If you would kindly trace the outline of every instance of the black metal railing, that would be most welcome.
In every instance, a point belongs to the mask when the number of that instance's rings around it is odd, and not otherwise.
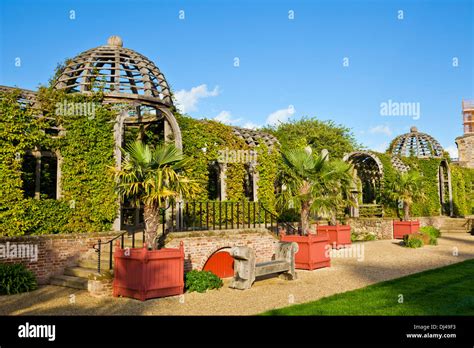
[[[179,202],[172,206],[171,211],[172,221],[167,224],[169,232],[184,232],[189,231],[220,230],[254,228],[267,228],[278,234],[279,228],[286,228],[289,234],[293,234],[297,229],[289,223],[278,221],[278,217],[259,202],[249,201],[195,201],[193,202]]]

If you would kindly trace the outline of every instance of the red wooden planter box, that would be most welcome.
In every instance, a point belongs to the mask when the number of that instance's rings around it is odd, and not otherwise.
[[[351,244],[351,229],[350,225],[343,225],[338,224],[334,225],[319,225],[317,228],[318,233],[327,233],[329,237],[329,243],[332,248],[339,248],[347,246]]]
[[[182,241],[178,249],[165,248],[164,249],[148,251],[145,244],[143,248],[125,249],[121,249],[118,245],[115,250],[114,257],[115,264],[114,269],[113,296],[123,296],[135,298],[143,301],[150,298],[162,297],[182,294],[184,290],[184,249]]]
[[[412,234],[418,232],[418,231],[420,227],[420,223],[418,220],[410,221],[400,221],[394,220],[393,223],[393,238],[396,239],[403,239],[404,234],[405,235]]]
[[[309,234],[305,236],[291,235],[287,235],[281,231],[280,236],[281,241],[288,242],[297,242],[299,249],[295,256],[295,267],[298,269],[312,270],[325,267],[330,267],[330,261],[329,252],[326,247],[329,241],[327,234]]]

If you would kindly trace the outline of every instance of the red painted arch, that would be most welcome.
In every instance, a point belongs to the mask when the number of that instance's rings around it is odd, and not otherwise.
[[[223,250],[219,250],[210,256],[204,265],[203,270],[210,271],[216,275],[221,278],[226,278],[233,277],[234,273],[234,261],[232,257],[228,251]]]

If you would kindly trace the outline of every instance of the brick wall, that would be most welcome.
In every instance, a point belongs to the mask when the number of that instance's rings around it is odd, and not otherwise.
[[[0,244],[5,246],[7,242],[14,244],[26,244],[38,246],[38,260],[35,262],[29,259],[24,258],[22,259],[18,258],[8,259],[0,258],[0,262],[5,263],[16,263],[20,262],[24,264],[36,274],[39,284],[47,284],[51,276],[62,274],[65,268],[76,264],[79,259],[86,258],[89,253],[94,251],[91,250],[93,244],[97,243],[98,239],[106,240],[117,235],[117,232],[106,233],[59,235],[25,236],[15,237],[6,237],[0,238]]]
[[[264,229],[249,229],[245,230],[210,231],[202,232],[191,232],[173,233],[168,236],[165,246],[171,248],[178,248],[181,241],[183,241],[185,254],[185,272],[194,269],[201,271],[209,257],[217,251],[235,246],[248,246],[252,248],[256,251],[256,262],[270,261],[274,254],[275,247],[278,240],[275,236]]]

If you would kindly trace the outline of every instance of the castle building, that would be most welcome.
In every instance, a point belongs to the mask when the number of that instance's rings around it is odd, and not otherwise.
[[[459,158],[459,165],[465,167],[474,168],[474,100],[463,100],[462,105],[463,126],[464,130],[464,135],[457,137],[455,141],[458,148]]]

